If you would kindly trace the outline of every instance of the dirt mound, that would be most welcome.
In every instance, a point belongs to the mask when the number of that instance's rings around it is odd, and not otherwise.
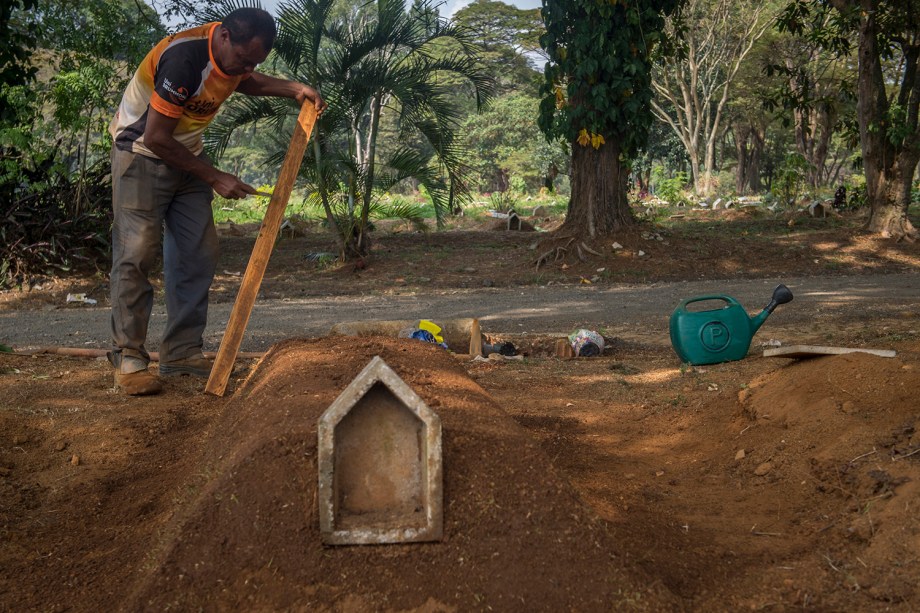
[[[915,511],[905,514],[905,510],[916,507],[920,493],[920,404],[916,395],[920,385],[920,372],[914,364],[858,353],[798,361],[757,380],[739,394],[746,418],[737,425],[757,432],[740,463],[752,486],[758,482],[783,500],[787,523],[783,530],[810,536],[816,572],[800,572],[796,580],[805,582],[814,593],[833,593],[829,586],[842,583],[865,599],[856,609],[851,601],[826,601],[822,604],[840,610],[865,610],[883,603],[900,604],[916,602],[920,527]],[[785,538],[768,528],[758,528],[765,536]]]
[[[627,569],[602,521],[590,510],[533,439],[495,404],[450,355],[433,345],[374,337],[285,341],[271,351],[215,424],[193,480],[180,489],[179,511],[162,532],[127,609],[398,610],[421,607],[425,610],[595,610],[626,607],[657,610],[676,608],[674,599],[656,582],[634,569]],[[441,417],[443,429],[445,539],[439,544],[327,548],[320,544],[317,513],[316,419],[374,355],[380,355]]]

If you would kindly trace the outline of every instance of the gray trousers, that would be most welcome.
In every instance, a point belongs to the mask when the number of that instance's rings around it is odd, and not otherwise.
[[[132,362],[150,362],[145,346],[154,293],[148,277],[162,246],[167,322],[159,348],[161,362],[179,360],[201,353],[207,319],[208,295],[217,264],[218,242],[211,209],[213,194],[209,185],[191,174],[172,168],[161,160],[112,148],[112,172],[114,219],[112,235],[113,263],[110,278],[111,295],[112,363],[119,368],[123,357],[130,357]]]

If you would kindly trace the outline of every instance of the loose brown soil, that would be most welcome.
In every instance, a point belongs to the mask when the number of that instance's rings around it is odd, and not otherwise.
[[[227,398],[207,397],[196,379],[168,379],[163,395],[128,399],[113,392],[107,361],[55,356],[0,355],[0,610],[327,610],[709,610],[913,611],[920,608],[920,431],[920,332],[915,312],[895,320],[875,321],[867,313],[858,326],[802,330],[799,343],[897,349],[896,359],[857,354],[802,360],[762,358],[754,351],[743,361],[693,368],[682,366],[667,344],[614,340],[600,358],[560,360],[549,355],[553,339],[529,341],[524,361],[471,362],[424,343],[384,338],[286,341],[260,361],[241,360]],[[625,249],[555,262],[538,273],[532,268],[534,235],[469,230],[424,236],[394,233],[378,236],[373,257],[364,266],[320,267],[303,259],[304,252],[328,250],[328,241],[315,235],[279,242],[263,292],[268,296],[556,282],[646,281],[694,276],[721,277],[917,269],[920,253],[915,245],[880,243],[850,227],[775,235],[770,240],[700,228],[655,238],[638,233],[618,239]],[[444,425],[445,541],[433,544],[329,548],[319,545],[315,497],[316,419],[373,355],[381,355],[441,417]],[[104,278],[39,280],[40,289],[0,295],[0,309],[41,308],[70,291],[94,291],[104,300]],[[217,298],[232,299],[253,238],[227,237]]]

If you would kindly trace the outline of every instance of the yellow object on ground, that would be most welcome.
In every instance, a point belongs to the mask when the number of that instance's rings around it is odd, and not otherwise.
[[[429,320],[420,320],[418,326],[419,329],[429,331],[435,339],[438,343],[443,343],[443,338],[440,333],[442,329],[434,323]]]

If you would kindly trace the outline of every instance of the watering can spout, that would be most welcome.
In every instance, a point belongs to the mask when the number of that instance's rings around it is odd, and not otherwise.
[[[764,308],[757,316],[750,318],[750,335],[752,336],[756,333],[766,320],[771,312]]]
[[[771,300],[758,315],[750,319],[750,330],[752,336],[760,328],[767,318],[775,309],[778,305],[787,303],[793,300],[793,294],[784,284],[780,284],[774,290]]]

